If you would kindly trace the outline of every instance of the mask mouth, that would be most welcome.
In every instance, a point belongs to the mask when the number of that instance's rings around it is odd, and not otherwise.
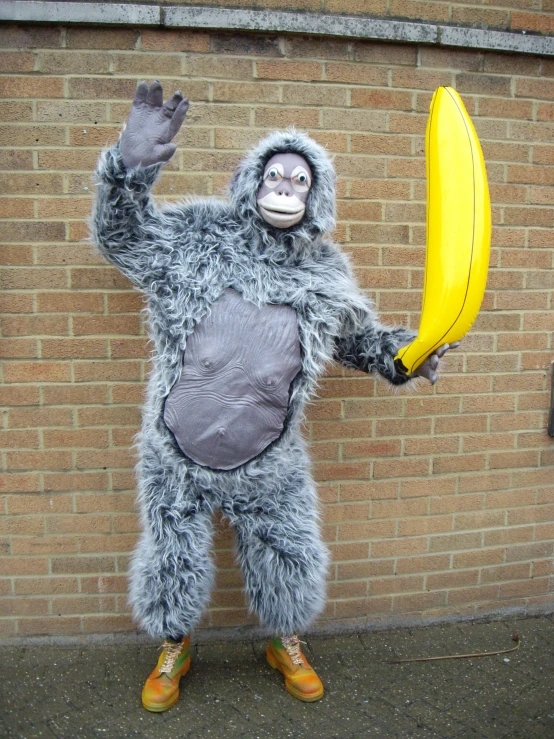
[[[298,206],[289,206],[285,205],[279,206],[273,205],[269,207],[260,203],[259,204],[260,209],[269,213],[274,214],[285,214],[290,217],[304,212],[305,207],[298,208]]]
[[[270,209],[259,204],[259,209],[264,219],[273,225],[280,225],[287,226],[294,225],[300,221],[304,214],[305,208],[298,209],[286,208],[280,208],[278,209],[274,207]]]

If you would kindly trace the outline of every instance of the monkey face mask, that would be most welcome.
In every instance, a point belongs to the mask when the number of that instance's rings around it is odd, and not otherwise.
[[[312,180],[312,173],[309,165],[303,157],[294,153],[280,153],[273,156],[266,164],[263,182],[257,194],[258,209],[264,220],[276,228],[285,229],[297,224],[302,220],[305,212],[306,203]]]

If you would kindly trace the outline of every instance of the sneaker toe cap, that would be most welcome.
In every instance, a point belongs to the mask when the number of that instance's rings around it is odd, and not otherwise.
[[[317,675],[311,674],[312,675],[296,676],[289,680],[290,685],[295,691],[300,693],[304,696],[309,697],[319,696],[323,694],[323,685]]]
[[[171,701],[178,689],[175,685],[164,676],[160,676],[159,679],[148,680],[142,691],[142,700],[143,704],[147,704],[153,706],[162,706]]]

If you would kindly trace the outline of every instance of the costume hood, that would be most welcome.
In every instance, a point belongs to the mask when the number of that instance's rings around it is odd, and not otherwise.
[[[324,148],[306,135],[290,129],[285,132],[274,132],[261,142],[243,159],[229,185],[229,198],[236,220],[242,227],[244,235],[254,252],[280,262],[288,262],[313,251],[322,236],[335,228],[335,187],[336,175],[330,159]],[[284,152],[295,153],[304,157],[312,169],[312,184],[307,198],[305,214],[299,223],[287,229],[279,229],[267,223],[259,213],[257,205],[257,194],[262,184],[266,164],[273,155]]]

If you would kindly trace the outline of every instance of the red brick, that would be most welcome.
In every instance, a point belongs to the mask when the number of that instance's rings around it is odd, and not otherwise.
[[[0,212],[2,218],[32,218],[34,215],[34,200],[26,198],[0,198]],[[14,260],[15,254],[9,254],[12,259],[6,260],[8,253],[8,249],[2,251],[2,264],[21,264],[22,262]],[[16,253],[23,256],[24,248],[20,247]],[[26,260],[23,263],[33,263]]]
[[[384,541],[376,541],[371,544],[371,556],[375,558],[386,557],[393,557],[405,555],[421,554],[427,551],[427,537],[414,537]]]
[[[86,405],[104,404],[108,402],[108,393],[107,386],[99,385],[80,386],[60,385],[42,385],[42,392],[43,400],[46,405],[54,405],[67,404],[71,406]]]
[[[486,585],[482,586],[469,588],[464,588],[450,591],[448,595],[448,603],[451,605],[457,605],[467,603],[474,603],[485,600],[496,600],[499,589],[497,585]]]
[[[137,538],[136,534],[119,534],[109,535],[87,535],[80,538],[79,546],[82,553],[122,552],[126,551],[130,551],[135,548]]]
[[[70,469],[72,465],[72,456],[70,451],[62,451],[54,452],[50,450],[46,451],[34,451],[27,451],[7,452],[6,457],[9,469],[16,470],[27,470],[32,471],[37,469],[42,470]]]
[[[70,367],[68,363],[41,362],[37,361],[32,363],[18,362],[7,364],[4,368],[4,382],[47,382],[51,381],[58,382],[69,381],[71,377]]]
[[[412,110],[412,93],[408,92],[379,89],[354,88],[351,94],[351,105],[355,107],[375,109],[385,109],[404,110],[408,111]]]
[[[69,324],[66,316],[56,316],[34,315],[30,316],[15,315],[11,316],[4,316],[3,321],[3,336],[29,336],[52,335],[61,335],[68,334],[69,330]]]
[[[413,536],[448,531],[452,531],[452,516],[427,516],[423,517],[416,517],[405,520],[399,522],[398,533],[399,536]]]
[[[393,608],[394,612],[413,611],[418,611],[424,609],[434,608],[446,604],[446,592],[430,592],[426,593],[421,593],[410,595],[398,595],[394,597],[394,604]]]
[[[462,549],[472,549],[481,547],[482,536],[481,532],[471,532],[469,533],[456,533],[440,536],[434,536],[430,538],[429,547],[429,552],[454,551]]]
[[[500,587],[500,597],[505,598],[514,598],[518,596],[525,596],[548,592],[549,584],[549,578],[529,578],[525,580],[507,583],[502,583]]]
[[[23,536],[12,538],[11,549],[12,554],[30,555],[41,554],[60,554],[73,553],[77,552],[77,542],[74,536],[37,536],[35,537]]]
[[[533,526],[518,526],[516,527],[508,527],[484,532],[484,542],[485,546],[504,545],[531,541],[533,537]]]
[[[48,473],[44,474],[44,491],[79,491],[94,490],[103,491],[107,489],[108,485],[108,475],[104,472],[85,472],[81,471],[75,473],[71,472],[61,473]]]
[[[378,500],[396,498],[398,494],[398,484],[391,482],[371,482],[351,483],[341,483],[340,487],[341,493],[341,501],[363,500],[370,499]]]
[[[106,339],[41,339],[41,354],[42,358],[81,358],[85,357],[89,358],[104,357],[108,357],[108,344]]]
[[[440,590],[445,589],[449,591],[454,588],[475,585],[478,583],[479,573],[477,570],[465,570],[463,571],[439,573],[427,576],[426,581],[426,588],[430,590]]]
[[[73,514],[67,515],[48,516],[46,519],[46,533],[51,534],[85,534],[108,533],[111,528],[110,515]]]
[[[0,96],[4,97],[27,98],[59,98],[63,97],[63,80],[59,77],[48,77],[44,76],[36,77],[29,76],[23,77],[14,76],[14,77],[7,76],[0,79]]]
[[[511,11],[511,28],[515,30],[535,31],[541,33],[554,33],[554,19],[546,13],[539,14]]]
[[[210,45],[210,38],[209,34],[201,32],[184,30],[157,30],[143,29],[141,32],[141,47],[145,50],[177,52],[189,51],[198,52],[205,52],[209,51]]]
[[[423,496],[453,494],[456,490],[456,482],[455,478],[441,477],[443,478],[428,478],[424,480],[410,480],[401,482],[401,498],[411,498]]]
[[[140,330],[140,318],[136,315],[129,315],[127,316],[76,316],[73,320],[73,329],[75,335],[99,335],[112,334],[117,335],[128,334],[138,334]]]
[[[23,636],[28,635],[39,635],[66,634],[77,633],[81,631],[81,621],[79,617],[61,617],[61,618],[49,616],[44,618],[18,618],[18,634]]]
[[[494,549],[480,549],[479,551],[456,553],[453,558],[453,564],[454,568],[482,567],[502,563],[504,560],[504,549],[500,548]]]
[[[46,577],[37,578],[27,577],[14,580],[15,595],[48,595],[60,593],[74,593],[78,592],[78,582],[77,578],[67,577]]]
[[[0,356],[4,359],[17,359],[37,357],[38,355],[38,346],[36,341],[32,339],[19,339],[11,338],[9,339],[0,339]]]

